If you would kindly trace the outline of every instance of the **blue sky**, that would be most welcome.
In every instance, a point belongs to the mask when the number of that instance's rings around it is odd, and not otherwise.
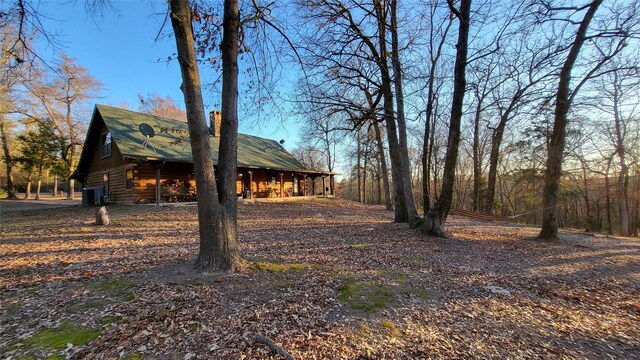
[[[167,63],[166,59],[175,52],[175,44],[173,38],[166,36],[155,42],[156,36],[160,30],[166,8],[166,2],[146,0],[130,1],[115,1],[111,0],[112,9],[105,10],[103,17],[97,16],[93,18],[86,13],[83,1],[45,2],[39,3],[39,12],[51,19],[45,19],[44,24],[49,31],[57,34],[57,38],[60,43],[59,50],[74,58],[96,78],[104,84],[103,97],[96,102],[117,106],[127,102],[131,108],[137,108],[137,94],[157,93],[161,96],[171,96],[180,106],[184,108],[182,94],[179,88],[181,81],[179,66],[176,60]],[[285,117],[285,121],[281,123],[282,116],[278,116],[277,125],[270,119],[263,119],[257,122],[240,121],[240,131],[277,140],[286,139],[285,147],[290,150],[296,146],[298,139],[295,120]],[[212,94],[210,99],[205,98],[205,105],[212,109],[211,104],[220,103],[219,94]],[[207,70],[200,68],[203,83],[209,81],[206,77],[212,75]],[[171,32],[169,22],[164,34]]]

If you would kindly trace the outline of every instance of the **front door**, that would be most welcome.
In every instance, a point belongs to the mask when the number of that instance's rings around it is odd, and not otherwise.
[[[299,194],[299,180],[297,176],[294,176],[293,181],[293,194],[294,196],[298,196]]]

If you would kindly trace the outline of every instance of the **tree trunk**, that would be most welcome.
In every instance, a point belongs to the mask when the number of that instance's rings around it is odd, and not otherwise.
[[[30,171],[28,174],[27,181],[25,199],[27,200],[31,199],[31,189],[32,175]]]
[[[378,66],[381,73],[381,90],[383,93],[383,99],[384,117],[387,130],[391,168],[393,189],[395,222],[408,222],[409,218],[407,210],[407,205],[404,190],[404,184],[398,135],[394,115],[394,106],[392,86],[392,81],[388,67],[386,41],[386,13],[381,0],[375,0],[374,5],[377,17],[379,45],[379,52],[380,56]]]
[[[381,130],[379,125],[376,120],[373,123],[376,139],[378,150],[378,155],[381,168],[381,174],[384,188],[385,206],[386,210],[393,210],[393,205],[391,200],[390,191],[390,186],[388,176],[388,172],[382,139]]]
[[[364,149],[363,160],[362,182],[362,203],[365,204],[367,203],[366,184],[367,175],[368,155],[369,157],[368,150],[368,146],[365,145]]]
[[[542,228],[538,238],[544,240],[553,240],[558,238],[558,204],[563,155],[565,144],[567,117],[571,104],[570,89],[569,89],[573,67],[577,59],[586,36],[589,25],[602,0],[594,0],[590,5],[580,25],[574,41],[570,48],[569,53],[560,73],[555,107],[554,124],[548,151],[545,175],[545,184],[543,192],[543,213]]]
[[[478,211],[480,206],[481,169],[480,138],[480,123],[482,112],[482,104],[485,96],[478,96],[478,102],[476,105],[473,127],[473,142],[472,146],[473,154],[473,197],[472,201],[473,211]]]
[[[397,119],[399,136],[398,147],[402,174],[403,190],[407,212],[408,220],[411,224],[417,216],[417,212],[412,188],[410,164],[409,162],[407,138],[406,123],[404,109],[404,100],[402,80],[402,68],[399,53],[398,29],[396,9],[397,7],[397,0],[391,0],[391,12],[390,16],[391,22],[392,52],[392,64],[394,72],[394,82],[396,99]]]
[[[57,197],[58,193],[58,175],[54,175],[54,180],[53,193],[53,197]]]
[[[357,131],[357,165],[356,164],[357,172],[357,185],[358,193],[357,198],[358,202],[362,203],[362,191],[361,158],[362,151],[361,148],[361,130],[360,127]]]
[[[74,190],[75,186],[75,180],[73,179],[68,179],[68,185],[67,200],[74,200],[75,194]]]
[[[0,138],[2,141],[3,153],[6,166],[7,187],[7,191],[8,199],[16,199],[16,193],[15,186],[13,182],[13,174],[12,170],[13,162],[11,154],[9,148],[7,132],[6,123],[3,119],[0,122]]]
[[[222,112],[221,135],[219,150],[218,170],[222,186],[220,197],[222,208],[222,231],[221,252],[225,254],[225,263],[235,264],[240,260],[239,251],[237,247],[237,196],[236,191],[237,169],[238,101],[238,65],[237,61],[239,50],[240,17],[237,0],[224,0],[223,37],[221,46],[222,60],[222,97],[221,108]]]
[[[430,171],[429,162],[430,158],[429,145],[430,131],[432,131],[430,128],[430,107],[432,87],[432,77],[429,86],[429,97],[427,105],[427,113],[425,125],[425,131],[423,140],[422,159],[421,157],[422,165],[422,177],[423,199],[423,216],[427,215],[430,209]]]
[[[505,112],[501,117],[497,127],[493,130],[489,165],[489,169],[487,185],[487,197],[485,207],[485,213],[489,214],[493,214],[497,174],[497,170],[499,159],[501,143],[502,143],[504,131],[508,120],[509,113]]]
[[[36,196],[35,200],[40,200],[41,198],[41,193],[42,175],[42,167],[41,165],[38,172],[37,181],[36,192]]]
[[[379,157],[376,157],[377,177],[376,181],[377,183],[377,205],[381,205],[382,203],[382,173],[380,161]]]
[[[630,236],[630,228],[628,198],[628,169],[626,161],[626,151],[624,143],[624,138],[622,120],[619,113],[618,102],[619,104],[617,73],[614,72],[614,88],[613,111],[615,126],[616,146],[616,150],[620,164],[620,170],[617,181],[617,188],[618,206],[620,221],[620,235],[625,236]]]
[[[443,237],[445,236],[445,222],[451,207],[453,196],[453,190],[460,137],[460,126],[463,113],[463,104],[466,87],[465,73],[467,62],[468,41],[471,0],[461,0],[460,8],[457,14],[459,25],[458,40],[456,46],[456,59],[454,67],[454,84],[449,131],[445,164],[442,180],[442,188],[439,198],[434,206],[429,212],[425,218],[420,230],[426,234]]]
[[[607,164],[605,176],[605,183],[606,205],[607,228],[607,234],[609,235],[613,234],[612,227],[611,201],[610,190],[609,172],[611,166],[612,158],[609,158]]]
[[[205,270],[227,269],[234,271],[240,260],[237,244],[237,237],[235,201],[228,197],[229,179],[219,181],[223,206],[219,201],[213,161],[211,153],[209,134],[203,102],[192,29],[191,13],[188,2],[179,0],[170,0],[171,20],[175,36],[178,56],[183,81],[182,87],[186,108],[198,198],[198,214],[200,241],[198,257],[196,261],[196,267]],[[238,15],[237,1],[226,0],[224,7],[224,36],[222,45],[223,61],[223,97],[222,101],[223,121],[221,127],[221,138],[218,174],[224,179],[230,175],[229,161],[236,161],[230,155],[229,146],[233,147],[236,142],[234,131],[233,120],[237,118],[237,108],[234,112],[234,98],[237,102],[237,81],[234,87],[234,73],[237,77],[237,64],[234,60],[237,55]],[[233,172],[234,186],[236,176]]]

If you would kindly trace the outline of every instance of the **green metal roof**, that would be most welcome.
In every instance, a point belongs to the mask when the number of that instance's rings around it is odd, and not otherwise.
[[[192,162],[191,147],[188,130],[188,124],[184,122],[103,105],[96,105],[96,112],[100,115],[123,156],[136,159],[176,161],[181,162]],[[238,167],[262,168],[278,170],[310,172],[276,141],[269,139],[243,134],[238,134]],[[210,136],[213,160],[217,164],[220,137]]]

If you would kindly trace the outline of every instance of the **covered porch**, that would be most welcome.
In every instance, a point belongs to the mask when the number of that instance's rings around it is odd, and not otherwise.
[[[283,171],[264,169],[238,168],[238,185],[239,195],[244,199],[264,199],[319,196],[335,196],[335,173],[302,170],[304,171]]]

